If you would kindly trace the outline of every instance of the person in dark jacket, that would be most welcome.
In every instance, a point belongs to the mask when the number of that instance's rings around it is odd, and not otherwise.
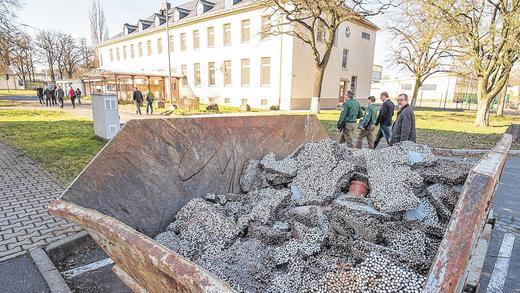
[[[81,105],[81,99],[82,93],[80,89],[78,87],[75,92],[75,94],[77,101],[78,104]]]
[[[51,87],[50,91],[51,103],[54,107],[55,106],[57,105],[56,94],[56,89],[55,87]]]
[[[142,115],[141,110],[140,108],[143,101],[143,96],[141,90],[140,92],[136,86],[135,89],[133,93],[133,100],[135,104],[136,108],[136,114]]]
[[[59,86],[56,92],[57,97],[60,108],[63,108],[64,104],[64,99],[65,93],[61,86]]]
[[[368,105],[365,111],[364,117],[360,124],[359,129],[360,127],[360,132],[357,141],[356,148],[362,148],[362,143],[364,138],[366,137],[368,144],[369,148],[374,150],[374,133],[376,118],[376,114],[377,110],[374,104],[376,99],[373,95],[368,98]]]
[[[51,102],[51,91],[49,87],[48,87],[44,90],[45,102],[46,107],[50,107],[52,105]]]
[[[379,125],[380,127],[376,136],[374,143],[374,148],[376,148],[383,137],[384,137],[388,145],[391,137],[392,118],[394,114],[394,110],[395,106],[393,102],[391,101],[387,92],[383,92],[380,94],[380,98],[383,103],[379,112],[378,116],[376,120],[375,126]]]
[[[354,129],[355,131],[357,119],[363,118],[363,111],[362,111],[359,103],[354,99],[352,91],[347,91],[345,101],[343,104],[343,109],[340,115],[337,125],[338,130],[341,131],[340,143],[346,143],[349,148],[354,148],[352,136]]]
[[[411,107],[408,103],[408,96],[405,94],[400,94],[397,99],[397,102],[400,109],[397,114],[397,118],[395,122],[392,127],[392,135],[390,145],[393,145],[400,142],[405,141],[411,141],[416,142],[416,137],[415,116],[413,111]]]
[[[40,86],[39,85],[36,89],[38,98],[39,98],[39,102],[40,104],[44,104],[44,91],[42,87]]]

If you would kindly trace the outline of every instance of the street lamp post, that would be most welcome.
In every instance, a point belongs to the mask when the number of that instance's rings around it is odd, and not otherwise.
[[[172,87],[171,89],[172,80],[171,63],[171,59],[170,55],[171,53],[170,49],[171,51],[169,24],[169,5],[168,1],[165,1],[165,9],[166,23],[167,45],[168,68],[168,83],[167,90],[168,88],[167,96],[169,97],[170,103],[169,109],[172,110],[174,109],[173,102]]]

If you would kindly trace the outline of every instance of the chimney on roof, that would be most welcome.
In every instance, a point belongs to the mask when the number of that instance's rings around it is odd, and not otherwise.
[[[160,13],[161,15],[166,16],[166,15],[168,11],[171,7],[171,3],[169,3],[165,1],[166,2],[161,2],[161,6]]]

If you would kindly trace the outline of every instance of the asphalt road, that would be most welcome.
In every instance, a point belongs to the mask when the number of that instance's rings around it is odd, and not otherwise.
[[[520,158],[509,158],[507,162],[492,206],[496,220],[495,228],[492,233],[490,245],[485,261],[481,281],[479,292],[511,292],[520,293],[520,191],[519,187],[520,181]],[[505,277],[502,290],[498,290],[492,286],[488,287],[489,282],[493,275],[495,282]],[[513,240],[512,250],[507,254],[510,255],[509,263],[506,266],[507,259],[502,253],[508,251],[508,246]],[[500,269],[505,267],[505,271]]]
[[[45,293],[49,292],[48,286],[30,257],[26,254],[0,263],[0,292],[7,293]]]

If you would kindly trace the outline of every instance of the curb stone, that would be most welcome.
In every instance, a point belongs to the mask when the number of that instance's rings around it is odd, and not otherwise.
[[[49,288],[51,293],[71,293],[70,289],[65,281],[54,265],[45,252],[41,247],[39,247],[28,251],[39,271],[45,280]]]

